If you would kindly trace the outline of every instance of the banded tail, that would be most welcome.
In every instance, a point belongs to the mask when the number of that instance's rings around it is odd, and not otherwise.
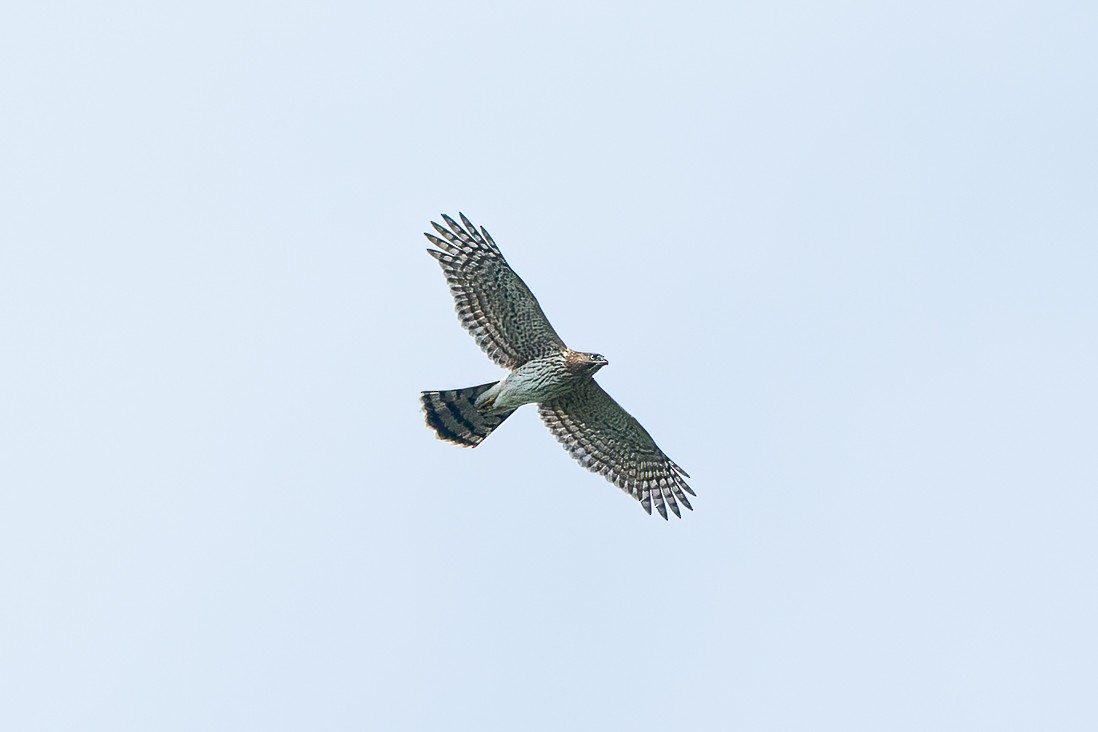
[[[475,447],[481,442],[514,411],[501,415],[483,415],[474,406],[478,396],[499,382],[492,383],[456,390],[422,392],[420,398],[426,417],[426,422],[437,434],[438,438],[466,447]]]

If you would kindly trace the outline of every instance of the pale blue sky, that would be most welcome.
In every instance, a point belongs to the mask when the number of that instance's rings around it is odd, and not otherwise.
[[[6,355],[0,363],[0,728],[8,730],[989,730],[1098,730],[1098,457],[1098,143],[1098,6],[1091,2],[475,3],[40,3],[16,3],[0,12],[0,334]],[[569,459],[527,407],[474,452],[435,441],[418,412],[418,390],[479,384],[501,375],[459,327],[438,265],[423,252],[428,220],[460,210],[488,228],[569,344],[610,358],[598,379],[693,477],[695,512],[667,524]]]

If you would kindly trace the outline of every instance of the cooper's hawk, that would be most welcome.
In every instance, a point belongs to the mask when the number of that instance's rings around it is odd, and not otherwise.
[[[431,225],[442,238],[424,234],[437,249],[426,250],[439,261],[456,302],[456,308],[462,324],[496,363],[512,372],[504,380],[458,390],[422,392],[421,399],[427,422],[441,439],[474,448],[520,406],[537,402],[541,418],[570,454],[585,467],[600,474],[641,502],[650,515],[653,501],[659,514],[667,520],[667,506],[681,518],[679,503],[692,510],[686,494],[695,495],[683,479],[689,475],[662,452],[645,429],[596,383],[592,376],[609,362],[600,354],[579,352],[568,348],[549,323],[533,294],[507,263],[486,229],[479,230],[461,213],[462,226],[443,214],[448,229],[432,221]]]

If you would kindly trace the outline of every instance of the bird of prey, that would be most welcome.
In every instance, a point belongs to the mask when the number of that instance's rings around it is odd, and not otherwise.
[[[477,228],[461,213],[463,226],[444,214],[446,227],[430,222],[438,235],[424,234],[437,249],[426,249],[440,264],[454,298],[460,321],[492,360],[512,372],[500,381],[462,389],[421,392],[421,403],[428,423],[440,439],[474,448],[520,406],[536,402],[542,420],[570,454],[586,468],[603,476],[639,501],[649,515],[653,504],[666,521],[668,508],[681,519],[679,504],[693,510],[686,494],[695,495],[683,479],[690,476],[661,451],[646,430],[593,380],[594,374],[609,363],[601,354],[575,351],[567,347],[550,324],[533,294],[507,263],[486,228]]]

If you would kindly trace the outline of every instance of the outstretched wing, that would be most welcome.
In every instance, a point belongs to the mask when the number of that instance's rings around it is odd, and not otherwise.
[[[681,518],[678,502],[693,510],[685,494],[695,495],[684,480],[688,475],[661,451],[644,428],[606,393],[595,381],[589,380],[565,396],[539,404],[539,414],[549,429],[575,459],[590,470],[600,474],[641,502],[645,510],[651,515],[653,498],[660,516],[668,519],[666,505]]]
[[[527,286],[509,266],[487,231],[483,227],[479,230],[461,213],[464,228],[448,216],[442,215],[450,230],[432,221],[432,225],[441,238],[425,232],[427,239],[439,249],[426,250],[438,260],[447,278],[461,323],[473,336],[482,349],[500,366],[511,369],[533,359],[558,352],[566,346],[548,321],[536,299]]]

